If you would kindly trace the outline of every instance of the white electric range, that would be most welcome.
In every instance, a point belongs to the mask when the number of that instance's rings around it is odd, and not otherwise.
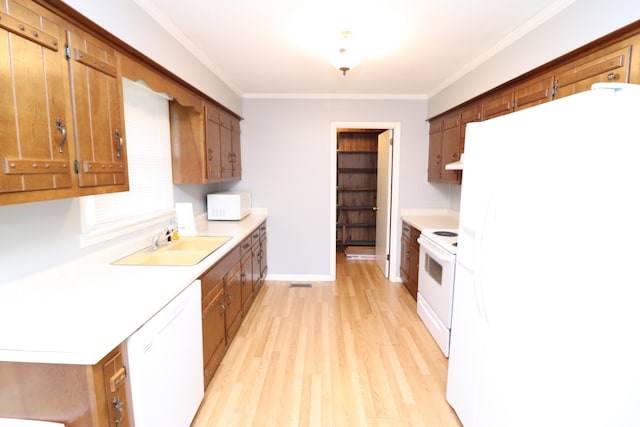
[[[449,355],[449,347],[452,315],[457,243],[457,229],[423,229],[418,241],[420,248],[418,283],[417,310],[419,316],[446,357]]]

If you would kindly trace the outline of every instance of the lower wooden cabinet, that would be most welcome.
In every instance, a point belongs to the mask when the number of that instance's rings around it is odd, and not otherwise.
[[[209,384],[227,349],[236,334],[249,310],[266,275],[266,222],[264,222],[204,274],[200,278],[202,285],[202,317],[204,380],[205,389]]]
[[[240,262],[241,270],[240,275],[241,287],[242,313],[245,317],[254,300],[253,277],[252,270],[253,266],[252,261],[252,235],[246,237],[240,245],[241,253],[241,258]]]
[[[112,351],[96,365],[78,365],[10,362],[0,362],[0,418],[20,418],[63,423],[67,427],[128,427],[132,425],[129,418],[131,413],[127,399],[129,384],[123,357],[123,344]]]
[[[417,300],[418,284],[419,258],[419,244],[416,242],[420,235],[420,231],[403,221],[402,228],[401,247],[400,270],[401,278],[405,286],[413,297]]]

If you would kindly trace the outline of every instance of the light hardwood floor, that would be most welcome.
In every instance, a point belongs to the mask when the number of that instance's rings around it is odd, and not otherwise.
[[[337,282],[314,282],[312,288],[289,288],[289,282],[267,282],[260,292],[205,393],[205,399],[191,427],[236,426],[410,426],[441,427],[462,425],[444,399],[447,362],[416,314],[415,301],[401,284],[386,281],[373,261],[345,260],[344,254],[339,254],[337,260]]]

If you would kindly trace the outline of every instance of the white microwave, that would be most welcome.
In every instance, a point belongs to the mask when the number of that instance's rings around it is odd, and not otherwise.
[[[250,213],[251,207],[251,196],[249,192],[238,192],[234,193],[227,192],[223,193],[207,194],[207,208],[208,220],[240,220]]]

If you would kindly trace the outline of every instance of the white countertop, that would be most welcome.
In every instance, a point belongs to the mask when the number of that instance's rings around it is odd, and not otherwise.
[[[249,215],[241,221],[207,221],[203,219],[196,221],[197,235],[232,236],[230,240],[198,264],[193,266],[142,266],[110,265],[113,261],[149,245],[149,239],[123,242],[103,251],[83,257],[65,264],[9,283],[0,287],[0,361],[34,362],[93,365],[121,343],[204,272],[247,236],[266,219],[268,215]]]
[[[457,230],[458,228],[459,217],[458,212],[447,209],[405,209],[401,211],[401,219],[407,223],[420,231],[427,230],[441,229],[448,230]]]

